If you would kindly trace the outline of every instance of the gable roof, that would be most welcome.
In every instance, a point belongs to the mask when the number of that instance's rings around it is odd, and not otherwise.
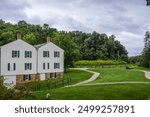
[[[64,51],[64,50],[55,44],[51,42],[47,43],[44,43],[33,46],[37,49],[39,49],[41,47],[45,46],[49,44],[51,44]]]
[[[33,46],[37,49],[47,44],[48,43],[43,43],[41,44],[35,45]]]
[[[8,46],[17,42],[23,43],[34,48],[31,44],[28,43],[21,39],[17,39],[17,40],[10,42],[4,45],[0,46],[0,48],[7,46]]]

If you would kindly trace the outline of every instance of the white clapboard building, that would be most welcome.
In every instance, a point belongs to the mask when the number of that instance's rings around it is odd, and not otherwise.
[[[38,64],[37,69],[38,67],[37,71],[39,75],[41,81],[42,80],[53,78],[62,78],[64,73],[64,50],[59,47],[53,43],[51,41],[50,37],[47,37],[47,43],[39,45],[36,45],[35,47],[37,50],[37,62]]]
[[[64,67],[64,53],[63,49],[60,48],[51,42],[50,41],[50,37],[47,38],[48,42],[47,43],[35,46],[33,46],[21,40],[21,35],[19,34],[17,34],[17,40],[14,41],[0,47],[0,76],[4,77],[4,85],[8,87],[11,87],[19,83],[21,83],[38,80],[44,80],[57,77],[61,78],[63,77]]]

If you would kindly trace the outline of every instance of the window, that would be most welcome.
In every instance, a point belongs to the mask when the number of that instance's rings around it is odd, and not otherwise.
[[[7,70],[10,71],[15,71],[16,69],[16,63],[10,64],[9,62],[7,65]]]
[[[19,58],[20,54],[20,52],[15,50],[13,50],[12,53],[12,58]]]
[[[50,65],[51,64],[47,63],[47,68],[50,69]]]
[[[54,63],[54,69],[59,69],[60,67],[60,63]]]
[[[54,57],[60,57],[60,52],[58,51],[54,51]]]
[[[43,51],[43,57],[49,57],[49,51]]]
[[[43,63],[43,68],[45,71],[45,63]]]
[[[56,78],[56,73],[50,73],[50,78]]]
[[[31,70],[32,68],[32,63],[25,63],[25,70]]]
[[[10,71],[10,63],[8,63],[8,71]]]
[[[32,56],[32,51],[25,51],[25,58],[31,58]]]
[[[16,65],[17,64],[13,63],[13,68],[14,72],[16,69]]]
[[[23,76],[24,81],[28,81],[31,80],[31,75],[28,74]]]

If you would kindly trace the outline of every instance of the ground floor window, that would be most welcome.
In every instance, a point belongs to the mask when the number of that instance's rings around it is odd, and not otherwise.
[[[56,73],[50,73],[50,78],[56,78]]]
[[[24,81],[28,81],[31,80],[31,75],[29,74],[27,74],[23,76]]]

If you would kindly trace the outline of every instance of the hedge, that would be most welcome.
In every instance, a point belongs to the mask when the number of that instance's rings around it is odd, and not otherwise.
[[[109,65],[123,65],[127,63],[125,61],[121,61],[109,60],[81,60],[74,63],[76,64],[74,65],[79,66],[96,66]]]

